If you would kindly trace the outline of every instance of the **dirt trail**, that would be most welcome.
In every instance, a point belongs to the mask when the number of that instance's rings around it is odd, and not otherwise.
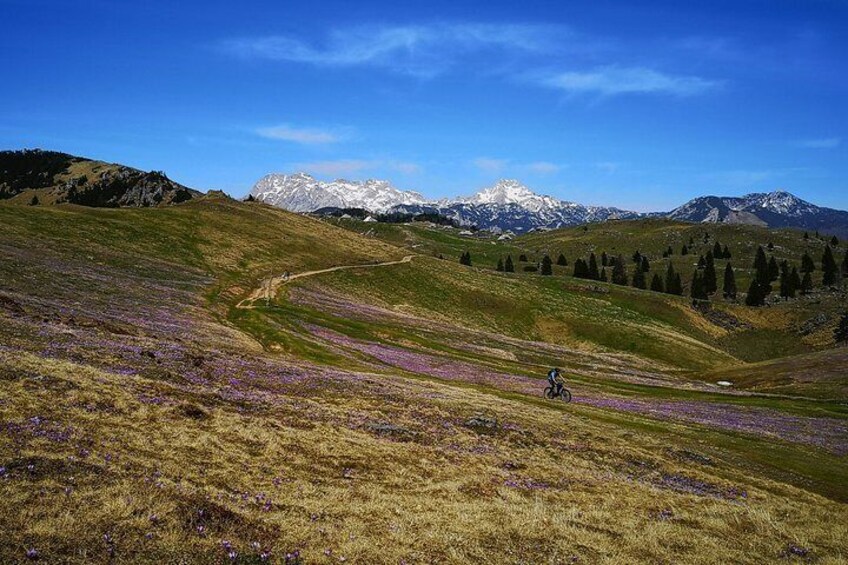
[[[269,299],[274,296],[282,285],[297,279],[336,271],[360,268],[367,268],[382,267],[401,264],[408,263],[413,259],[414,255],[408,255],[399,260],[370,264],[348,265],[338,266],[325,269],[306,271],[300,273],[290,274],[288,276],[282,275],[263,280],[260,286],[251,292],[249,296],[238,303],[235,308],[244,309],[253,308],[253,302],[262,299]]]

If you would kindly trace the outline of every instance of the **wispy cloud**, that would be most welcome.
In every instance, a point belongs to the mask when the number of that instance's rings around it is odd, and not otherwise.
[[[300,128],[285,124],[275,126],[256,129],[256,133],[262,137],[270,139],[289,141],[297,143],[310,145],[315,144],[325,144],[334,143],[340,141],[342,137],[339,133],[321,129],[313,128]]]
[[[543,161],[538,161],[526,165],[526,168],[529,172],[537,174],[553,174],[560,171],[562,167],[554,163]]]
[[[338,160],[331,160],[294,163],[290,165],[292,169],[320,176],[351,176],[363,173],[372,173],[392,171],[407,175],[413,175],[421,173],[423,169],[419,164],[406,161],[390,160],[340,159]]]
[[[674,75],[643,67],[604,66],[587,71],[573,71],[538,73],[531,77],[541,85],[573,93],[597,94],[604,96],[611,96],[627,94],[667,94],[681,96],[697,95],[720,86],[720,82],[709,80],[695,76]]]
[[[485,51],[518,52],[551,52],[557,47],[557,39],[569,34],[565,27],[535,24],[492,24],[465,23],[397,26],[362,26],[332,30],[322,42],[310,43],[288,34],[226,40],[221,46],[227,52],[240,57],[339,67],[368,65],[386,68],[418,76],[435,76],[450,67],[461,57]]]
[[[830,137],[826,138],[818,138],[801,140],[795,143],[798,147],[816,149],[832,149],[841,145],[841,138],[837,137]]]
[[[480,157],[472,161],[473,165],[480,170],[487,173],[501,173],[507,166],[509,160],[501,159],[497,159],[485,157]]]

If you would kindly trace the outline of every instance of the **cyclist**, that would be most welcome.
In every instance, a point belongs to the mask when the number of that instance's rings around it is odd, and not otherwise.
[[[553,392],[553,396],[559,396],[565,383],[559,368],[552,368],[547,375],[547,379],[552,388]]]

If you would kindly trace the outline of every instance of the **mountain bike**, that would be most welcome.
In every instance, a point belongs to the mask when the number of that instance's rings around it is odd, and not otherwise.
[[[561,388],[561,392],[559,394],[555,394],[553,387],[548,386],[544,390],[544,397],[552,400],[558,398],[564,402],[569,403],[572,399],[572,395],[570,391],[564,387]]]

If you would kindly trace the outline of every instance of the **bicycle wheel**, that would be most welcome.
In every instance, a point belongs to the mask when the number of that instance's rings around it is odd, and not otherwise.
[[[546,387],[543,392],[543,396],[548,399],[553,399],[553,392],[552,387]]]
[[[570,391],[566,389],[563,389],[560,396],[562,401],[568,403],[572,400],[572,396]]]

